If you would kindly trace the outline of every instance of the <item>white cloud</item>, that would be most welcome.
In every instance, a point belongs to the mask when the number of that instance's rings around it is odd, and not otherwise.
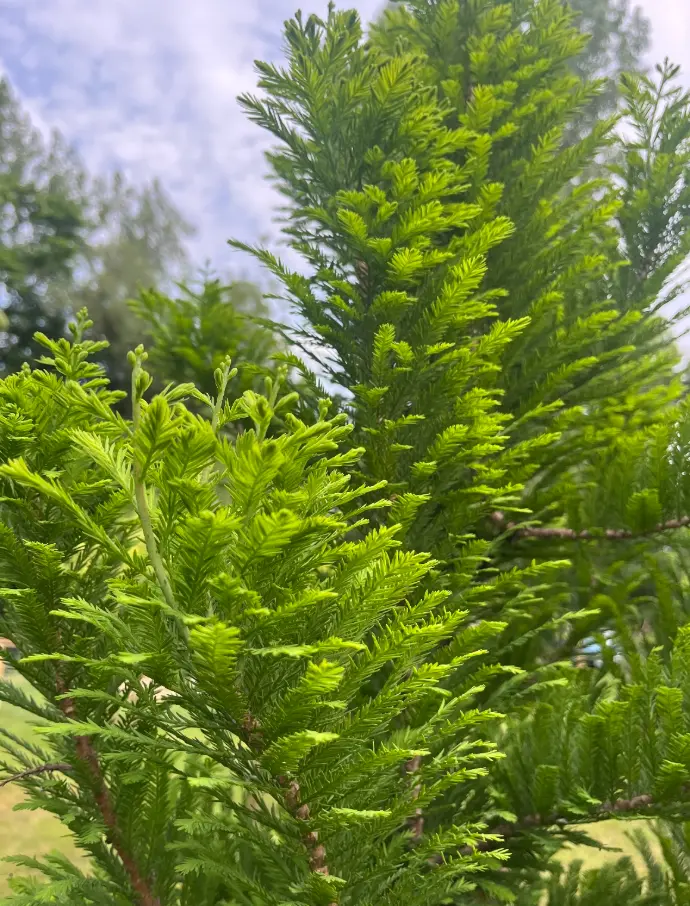
[[[209,257],[219,265],[232,259],[224,241],[231,235],[251,241],[269,231],[276,195],[264,179],[263,151],[268,138],[248,120],[235,101],[238,93],[255,88],[254,58],[277,59],[281,54],[282,21],[293,14],[299,0],[32,0],[2,0],[0,7],[0,64],[8,73],[38,124],[58,126],[78,146],[90,166],[98,171],[120,165],[136,180],[159,176],[184,212],[200,229],[193,248],[199,259]],[[654,27],[654,57],[670,56],[680,63],[689,63],[690,11],[686,0],[642,0]],[[354,0],[366,21],[381,7],[381,0]],[[302,5],[305,13],[326,11],[326,0],[310,0]]]
[[[219,263],[230,258],[225,241],[231,234],[252,241],[269,228],[276,195],[264,179],[263,154],[268,138],[248,120],[235,101],[238,94],[256,88],[253,60],[280,57],[282,22],[294,12],[291,0],[89,0],[5,0],[0,6],[0,41],[2,64],[38,124],[57,126],[77,146],[94,171],[120,166],[137,180],[159,177],[182,209],[199,228],[194,251]],[[379,2],[361,0],[359,5],[366,17],[374,11]],[[310,2],[304,12],[325,12],[326,2]]]
[[[690,3],[686,0],[638,0],[635,5],[639,5],[652,24],[652,45],[649,56],[652,63],[661,62],[666,57],[682,67],[685,83],[690,86]]]

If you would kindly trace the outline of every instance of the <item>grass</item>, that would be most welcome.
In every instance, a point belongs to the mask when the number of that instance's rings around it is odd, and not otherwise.
[[[22,792],[11,784],[0,789],[0,859],[12,855],[43,856],[56,850],[84,865],[85,859],[76,847],[69,834],[55,817],[43,811],[14,811],[14,807],[22,801]],[[16,708],[0,702],[0,726],[20,736],[32,734],[32,719]],[[12,875],[25,871],[9,863],[0,861],[0,899],[9,893],[8,880]]]
[[[12,811],[22,800],[21,790],[11,784],[0,789],[0,858],[15,854],[42,856],[53,851],[59,851],[84,866],[86,860],[57,819],[43,811]],[[595,868],[626,855],[630,855],[640,871],[645,870],[642,861],[626,835],[634,827],[644,827],[644,822],[633,822],[614,820],[601,823],[590,829],[592,836],[605,846],[614,847],[622,852],[586,847],[568,847],[563,851],[561,859],[565,865],[577,859],[582,860],[587,868]],[[16,708],[0,702],[0,726],[18,735],[32,734],[32,719]],[[0,860],[0,899],[9,892],[7,881],[12,874],[24,870]]]
[[[626,834],[638,829],[644,830],[648,822],[643,821],[631,821],[618,819],[599,823],[587,829],[593,838],[599,841],[602,845],[602,849],[597,849],[587,846],[568,846],[560,853],[560,860],[565,866],[576,860],[582,861],[586,869],[599,868],[608,862],[616,861],[624,856],[630,856],[639,873],[644,873],[646,869],[642,858]],[[603,847],[613,848],[621,852],[614,852]],[[652,843],[652,848],[656,853],[657,849]]]

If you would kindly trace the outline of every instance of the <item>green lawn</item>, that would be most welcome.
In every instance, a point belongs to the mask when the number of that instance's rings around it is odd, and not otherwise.
[[[21,794],[17,787],[11,785],[0,789],[0,858],[13,854],[40,856],[56,849],[83,863],[84,859],[74,845],[68,835],[56,819],[44,812],[13,811],[13,807],[21,801]],[[639,867],[644,868],[624,833],[642,822],[609,821],[600,823],[591,834],[604,844],[621,849],[621,854],[584,847],[567,848],[563,854],[563,862],[567,863],[575,859],[582,859],[588,867],[597,867],[624,854],[631,855]],[[31,722],[21,711],[0,702],[0,725],[19,735],[32,733]],[[10,864],[0,861],[0,898],[8,892],[7,879],[17,869]]]
[[[22,794],[16,786],[8,785],[0,789],[0,858],[15,854],[38,856],[57,850],[82,862],[83,858],[70,839],[69,835],[55,818],[45,812],[37,811],[13,811],[14,806],[21,802]],[[31,734],[32,730],[31,722],[22,711],[0,702],[0,726],[18,735]],[[0,861],[0,898],[8,893],[7,878],[18,871],[12,864]]]
[[[612,852],[606,849],[596,849],[587,846],[573,847],[568,847],[563,850],[559,860],[567,865],[576,860],[581,860],[587,868],[598,868],[608,862],[616,861],[623,856],[630,856],[639,871],[644,872],[645,867],[642,859],[626,835],[636,829],[644,829],[646,822],[638,821],[611,820],[597,825],[588,829],[591,836],[599,841],[605,846],[617,848],[621,852]]]

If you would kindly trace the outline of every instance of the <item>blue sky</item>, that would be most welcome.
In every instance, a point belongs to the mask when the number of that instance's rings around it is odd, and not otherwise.
[[[199,230],[191,248],[196,259],[224,268],[235,258],[224,241],[231,235],[250,242],[270,232],[275,195],[263,179],[265,135],[248,121],[236,103],[237,93],[255,89],[254,59],[280,59],[282,22],[294,13],[298,0],[0,0],[0,70],[7,73],[38,126],[57,126],[96,171],[122,166],[135,181],[158,176],[183,211]],[[684,67],[690,85],[690,0],[644,0],[641,5],[653,24],[653,60],[670,57]],[[381,6],[381,0],[355,0],[363,18],[370,19]],[[326,11],[326,0],[308,0],[301,4],[305,13]]]

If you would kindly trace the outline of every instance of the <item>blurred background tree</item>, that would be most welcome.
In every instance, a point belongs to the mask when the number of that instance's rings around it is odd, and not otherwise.
[[[56,130],[46,139],[25,111],[7,79],[0,81],[0,375],[13,372],[42,353],[32,337],[36,331],[59,337],[74,314],[85,306],[94,324],[92,337],[110,342],[99,357],[116,389],[128,389],[130,378],[126,353],[142,342],[151,348],[151,363],[159,382],[192,381],[210,393],[214,368],[228,354],[240,368],[233,394],[254,386],[270,368],[273,356],[286,352],[286,347],[265,324],[271,313],[260,288],[248,280],[222,280],[204,271],[197,277],[186,246],[194,231],[158,181],[135,187],[122,173],[93,177],[80,158]]]
[[[86,202],[89,231],[79,260],[78,279],[55,287],[61,309],[76,311],[85,306],[94,322],[94,337],[108,340],[110,345],[101,357],[116,387],[127,386],[129,379],[126,353],[144,340],[143,326],[129,306],[127,301],[148,287],[172,288],[174,281],[188,277],[192,269],[185,244],[194,232],[157,180],[136,189],[118,172],[111,177],[92,181]]]
[[[86,305],[94,322],[95,336],[108,339],[111,345],[102,357],[116,387],[128,380],[122,367],[126,351],[140,340],[143,327],[126,302],[143,287],[163,287],[189,274],[190,266],[185,242],[194,231],[157,181],[134,187],[120,172],[108,177],[92,177],[79,157],[56,130],[47,139],[28,117],[6,78],[0,81],[0,301],[7,321],[0,339],[0,368],[4,374],[15,370],[38,353],[32,338],[36,330],[59,336],[73,313]]]
[[[651,25],[639,6],[632,5],[631,0],[568,0],[570,6],[578,15],[577,24],[590,38],[584,52],[572,62],[572,69],[583,79],[605,79],[605,89],[582,112],[575,127],[578,134],[590,127],[593,123],[616,110],[620,99],[619,82],[621,74],[634,70],[638,72],[645,70],[644,57],[650,46]]]
[[[137,298],[130,300],[130,310],[137,315],[150,335],[148,351],[150,367],[160,382],[192,382],[204,393],[214,396],[216,392],[213,373],[228,354],[235,363],[245,363],[234,380],[231,393],[236,396],[255,385],[257,376],[271,371],[273,358],[281,349],[274,336],[260,321],[269,317],[270,312],[261,290],[256,284],[243,280],[224,282],[210,274],[203,274],[197,285],[179,284],[177,295],[168,295],[156,289],[143,290]]]
[[[64,318],[61,312],[48,303],[49,288],[56,280],[66,284],[72,280],[75,261],[83,245],[86,225],[83,206],[66,158],[62,167],[54,166],[61,149],[56,135],[48,146],[20,108],[6,80],[2,78],[0,85],[0,299],[4,315],[0,337],[0,373],[15,371],[24,360],[36,354],[32,336],[37,329],[57,335],[63,332]]]

